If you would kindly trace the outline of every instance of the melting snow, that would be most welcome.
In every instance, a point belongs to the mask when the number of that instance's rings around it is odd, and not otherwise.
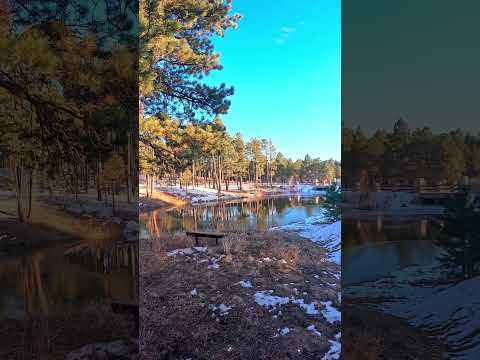
[[[294,231],[298,233],[299,235],[319,244],[328,250],[328,256],[330,260],[338,264],[341,262],[341,222],[340,220],[330,224],[325,224],[325,217],[321,215],[306,218],[302,221],[295,223],[274,228],[273,229],[279,230]]]
[[[286,304],[291,300],[287,297],[283,297],[268,295],[272,293],[273,293],[273,289],[268,291],[262,291],[255,293],[255,299],[256,303],[262,306],[267,307],[275,307],[278,305],[282,305]]]
[[[292,303],[298,304],[302,310],[304,310],[306,314],[313,315],[318,314],[319,312],[315,307],[315,303],[309,303],[311,304],[305,303],[304,304],[304,299],[292,299]]]
[[[329,340],[329,341],[331,345],[329,350],[322,358],[322,360],[336,360],[340,359],[341,349],[341,342],[340,344],[341,333],[339,333],[335,335],[335,340]]]
[[[209,307],[210,310],[212,310],[212,317],[215,317],[216,315],[215,313],[218,309],[219,311],[219,315],[222,316],[228,315],[230,310],[233,308],[233,304],[232,306],[228,306],[222,303],[218,306],[210,304]]]
[[[332,306],[332,302],[330,301],[326,301],[328,302],[322,302],[322,306],[323,304],[325,306],[325,310],[322,310],[322,314],[329,323],[333,323],[337,321],[341,321],[341,313],[337,309]]]
[[[272,295],[273,289],[268,291],[261,291],[255,293],[255,299],[256,303],[264,307],[270,308],[271,307],[275,308],[278,305],[284,305],[289,303],[293,303],[298,305],[306,314],[310,315],[314,315],[320,313],[315,307],[315,303],[311,303],[309,304],[304,302],[304,299],[296,299],[293,297],[283,297]]]
[[[235,285],[239,285],[244,288],[251,288],[253,287],[250,281],[249,280],[245,281],[244,280],[240,281],[236,283],[235,284]]]
[[[434,266],[414,266],[390,273],[389,277],[366,283],[349,286],[346,290],[349,297],[362,297],[366,294],[373,298],[390,299],[378,305],[382,310],[390,314],[407,319],[414,326],[433,330],[444,329],[442,335],[452,352],[450,355],[464,359],[476,360],[480,351],[480,337],[474,333],[480,328],[480,303],[478,296],[480,285],[480,276],[454,284],[447,284],[431,286],[422,286],[422,284],[435,282],[443,279],[442,269]]]
[[[211,263],[212,264],[208,265],[208,269],[212,269],[217,270],[219,269],[219,265],[218,263],[219,259],[217,258],[213,258],[211,259]]]
[[[314,325],[311,325],[307,327],[307,331],[308,330],[312,332],[316,335],[318,336],[322,336],[320,332],[318,331]]]
[[[167,253],[167,256],[187,255],[192,255],[194,251],[192,248],[187,248],[183,249],[176,249]]]

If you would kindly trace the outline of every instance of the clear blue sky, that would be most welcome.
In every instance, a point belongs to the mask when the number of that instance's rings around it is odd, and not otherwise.
[[[207,82],[218,83],[222,82],[235,87],[235,94],[230,98],[232,103],[229,113],[222,118],[231,134],[241,131],[246,140],[252,137],[271,138],[278,150],[288,157],[303,158],[307,153],[314,157],[340,159],[341,149],[340,133],[341,125],[341,32],[340,0],[233,0],[233,10],[243,16],[237,29],[227,31],[224,38],[215,38],[215,50],[220,53],[223,70],[212,72]]]

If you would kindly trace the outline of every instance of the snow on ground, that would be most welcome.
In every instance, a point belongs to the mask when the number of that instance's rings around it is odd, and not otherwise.
[[[290,329],[287,327],[283,327],[285,328],[278,329],[278,333],[273,336],[274,338],[277,337],[282,336],[286,336],[289,332],[290,334]]]
[[[299,305],[302,310],[304,310],[305,313],[311,315],[318,314],[319,312],[315,307],[315,303],[311,303],[309,304],[304,302],[304,299],[294,299],[292,298],[291,302]]]
[[[307,331],[308,330],[312,332],[316,335],[318,336],[322,336],[320,332],[316,329],[315,325],[311,325],[307,327]]]
[[[316,308],[317,302],[309,303],[305,303],[304,299],[297,299],[293,297],[283,297],[272,295],[274,290],[265,290],[256,292],[254,296],[257,304],[262,306],[266,308],[271,308],[275,309],[279,306],[284,305],[290,303],[297,304],[306,314],[311,315],[315,315],[320,313]],[[322,314],[328,322],[333,323],[341,320],[340,312],[331,305],[332,304],[331,300],[326,302],[321,302],[321,304],[325,306],[325,310],[322,311]]]
[[[271,307],[275,308],[278,305],[282,305],[286,304],[290,302],[290,298],[288,297],[282,297],[271,295],[269,294],[273,293],[273,290],[269,290],[267,291],[260,291],[255,293],[255,302],[260,305],[267,308]]]
[[[318,187],[316,186],[305,184],[299,184],[294,186],[292,190],[297,193],[299,193],[309,195],[325,195],[327,191],[323,190],[317,190]]]
[[[325,217],[321,215],[306,218],[302,221],[274,228],[271,230],[276,230],[293,231],[297,233],[301,236],[310,240],[328,249],[328,255],[330,260],[340,265],[341,259],[341,220],[335,222],[330,224],[325,223]]]
[[[341,344],[340,340],[341,338],[341,334],[340,332],[335,336],[335,340],[329,340],[329,341],[331,345],[330,350],[324,356],[321,360],[336,360],[340,359],[341,349]]]
[[[392,191],[376,191],[368,194],[368,200],[363,199],[364,205],[369,205],[371,209],[367,211],[369,215],[380,214],[411,216],[426,214],[424,215],[442,214],[444,211],[444,207],[439,205],[426,205],[419,203],[416,194],[412,192]],[[361,198],[361,193],[357,191],[344,191],[342,197],[345,202],[344,208],[353,213],[365,213],[365,210],[358,210],[358,206]]]
[[[218,262],[220,261],[221,257],[217,258],[216,257],[212,257],[210,260],[210,264],[208,265],[208,269],[218,270],[220,267]]]
[[[232,309],[234,305],[229,306],[222,303],[223,304],[217,305],[219,306],[210,304],[208,307],[212,312],[212,317],[223,316],[221,317],[228,315],[230,310]]]
[[[192,188],[193,187],[188,187],[187,189],[183,188],[182,189],[178,186],[159,187],[155,187],[157,191],[161,191],[180,198],[190,199],[192,204],[196,204],[210,202],[214,202],[220,200],[238,199],[242,197],[237,194],[233,193],[223,190],[221,196],[219,197],[216,189],[201,186]]]
[[[236,283],[235,284],[235,285],[239,285],[244,288],[251,288],[253,287],[251,282],[248,279],[247,281],[241,280],[243,281],[240,281]]]
[[[248,194],[257,191],[268,194],[298,195],[298,194],[306,196],[325,195],[326,191],[322,190],[318,190],[316,186],[305,184],[291,185],[282,185],[276,184],[271,187],[260,187],[256,190],[253,184],[244,184],[241,193],[234,184],[229,191],[222,187],[222,195],[219,197],[216,189],[211,188],[204,186],[199,186],[193,187],[189,186],[181,189],[179,185],[165,186],[156,186],[156,190],[178,197],[190,200],[192,204],[197,204],[213,202],[221,200],[227,200],[240,199],[248,196]],[[144,185],[139,192],[145,192]]]
[[[328,250],[328,259],[340,265],[341,259],[341,220],[329,224],[325,222],[325,215],[319,215],[306,218],[302,221],[275,228],[273,230],[293,231],[297,233],[301,236],[317,243]],[[324,318],[330,323],[341,321],[341,312],[332,306],[332,301],[320,302],[325,307],[321,312]],[[329,350],[321,360],[337,360],[340,358],[341,348],[340,340],[341,336],[341,331],[336,335],[335,340],[328,340],[331,345]],[[318,313],[314,304],[303,304],[303,301],[300,306],[309,313]],[[315,334],[321,336],[321,335],[312,324],[307,329],[311,331]],[[337,297],[341,303],[341,292]],[[334,274],[338,280],[341,274]],[[300,300],[293,300],[292,302],[300,303]],[[315,273],[314,278],[320,278]],[[260,300],[265,300],[263,295]]]
[[[326,301],[328,302],[321,302],[321,304],[325,306],[325,310],[322,311],[322,314],[326,320],[330,323],[334,323],[338,321],[341,321],[341,312],[336,309],[336,308],[332,306],[332,302],[330,301]]]
[[[186,256],[193,255],[196,253],[201,253],[206,251],[207,249],[207,247],[190,247],[188,248],[180,249],[176,249],[171,251],[167,253],[167,256],[171,257],[181,255]]]
[[[413,326],[442,333],[450,351],[449,356],[470,360],[478,359],[480,351],[480,300],[478,295],[480,287],[480,276],[454,284],[447,284],[441,280],[446,278],[437,264],[432,266],[414,266],[391,273],[386,277],[375,281],[349,286],[345,291],[349,297],[360,298],[367,296],[373,299],[374,303],[369,305],[392,315],[403,318],[410,322]],[[378,304],[375,299],[389,299]]]

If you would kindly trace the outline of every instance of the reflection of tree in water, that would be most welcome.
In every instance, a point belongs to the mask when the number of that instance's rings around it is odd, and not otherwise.
[[[129,303],[138,301],[136,282],[138,251],[132,243],[133,247],[111,247],[110,251],[102,252],[100,248],[91,248],[85,245],[72,247],[63,255],[63,246],[52,253],[42,251],[14,259],[1,265],[2,282],[13,283],[16,294],[14,298],[15,302],[7,307],[7,319],[17,319],[8,326],[15,326],[11,330],[21,335],[6,349],[8,356],[3,358],[0,351],[0,358],[47,359],[52,351],[52,346],[58,346],[55,341],[62,329],[58,326],[74,326],[79,316],[83,317],[83,312],[86,304],[99,307],[97,316],[101,317],[105,308],[99,306],[107,306],[111,300]],[[84,265],[97,265],[84,259],[88,257],[95,259],[103,257],[105,266],[98,274],[93,273],[94,269],[84,269]],[[104,271],[112,271],[116,265],[133,275],[131,281],[126,281],[124,277],[114,276]]]
[[[120,270],[125,270],[129,275],[136,276],[138,272],[138,242],[112,242],[111,244],[101,247],[93,247],[83,244],[72,247],[65,252],[64,256],[66,264],[76,264],[81,266],[91,272],[102,273],[109,273]]]
[[[44,315],[48,315],[49,311],[49,305],[48,296],[44,286],[43,281],[40,262],[43,260],[43,254],[36,254],[22,258],[22,263],[20,275],[24,297],[25,315],[32,314],[39,312]]]
[[[303,198],[294,196],[290,197],[246,200],[237,202],[190,207],[174,208],[170,210],[158,209],[141,215],[141,220],[153,235],[159,236],[160,232],[171,233],[188,230],[210,230],[221,231],[228,230],[247,231],[255,229],[265,230],[280,223],[285,223],[285,216],[291,208],[302,209],[302,217],[315,215],[321,202],[318,198],[313,198],[308,201]]]

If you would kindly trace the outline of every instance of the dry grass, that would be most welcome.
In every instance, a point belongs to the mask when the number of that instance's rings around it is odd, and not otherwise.
[[[330,346],[328,342],[340,329],[340,324],[329,324],[320,314],[308,315],[297,305],[289,304],[282,307],[282,314],[276,317],[268,310],[255,303],[255,291],[271,289],[275,295],[302,297],[308,303],[318,300],[330,300],[339,308],[338,297],[339,280],[332,275],[340,270],[337,264],[319,261],[324,255],[324,251],[312,243],[299,238],[295,235],[270,232],[258,232],[251,234],[231,232],[217,246],[207,245],[208,251],[189,256],[166,257],[159,261],[149,252],[145,250],[141,264],[150,264],[140,275],[140,306],[141,320],[140,339],[143,359],[162,359],[183,360],[187,358],[221,360],[279,359],[283,360],[320,359]],[[165,234],[155,240],[164,242],[160,248],[163,252],[188,246],[186,237],[182,234],[171,236]],[[233,307],[226,316],[215,316],[208,306],[222,303]],[[274,337],[278,329],[288,326],[291,331],[286,337]],[[320,338],[315,336],[306,327],[312,324],[324,335]],[[236,285],[241,280],[250,280],[254,288],[246,288]],[[208,268],[212,257],[218,258],[219,269]],[[196,296],[191,295],[192,288],[197,290]],[[292,270],[290,264],[295,264],[298,269]],[[315,263],[311,262],[311,255],[316,259]],[[337,283],[338,287],[331,287],[331,283]]]
[[[172,195],[162,192],[158,191],[154,191],[153,194],[149,194],[152,199],[159,200],[166,203],[176,206],[181,206],[185,205],[189,203],[189,200],[183,199],[179,197],[176,197]]]
[[[193,237],[189,237],[183,232],[178,231],[172,235],[168,234],[162,234],[159,236],[152,239],[152,249],[155,254],[160,256],[165,255],[169,251],[176,249],[181,249],[190,247],[195,245]]]
[[[106,240],[122,238],[122,229],[118,224],[112,223],[101,223],[97,219],[71,214],[61,209],[49,206],[35,206],[32,210],[31,224],[36,225],[41,225],[68,235],[93,242],[97,241],[101,242]]]
[[[221,244],[223,251],[224,255],[233,255],[242,253],[246,249],[247,245],[247,235],[244,233],[236,232],[232,232],[227,234],[224,238],[221,239]]]

